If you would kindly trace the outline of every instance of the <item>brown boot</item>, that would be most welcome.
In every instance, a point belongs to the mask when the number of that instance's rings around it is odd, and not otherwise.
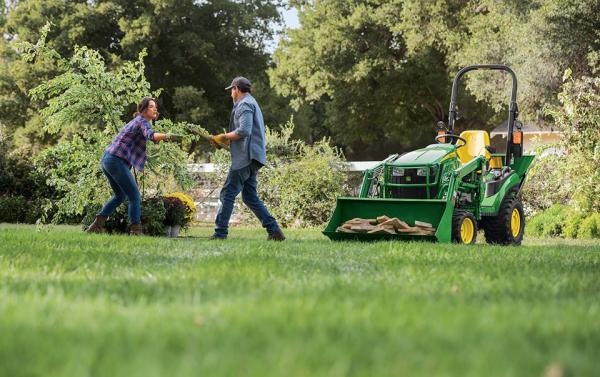
[[[93,222],[86,230],[86,232],[91,233],[104,233],[107,231],[104,227],[107,217],[99,215],[96,215],[96,216]]]
[[[138,223],[139,224],[131,224],[130,226],[130,230],[129,234],[132,235],[143,235],[143,230],[142,225]]]
[[[282,231],[280,230],[278,230],[274,232],[270,234],[269,233],[267,240],[272,241],[283,241],[286,239]]]

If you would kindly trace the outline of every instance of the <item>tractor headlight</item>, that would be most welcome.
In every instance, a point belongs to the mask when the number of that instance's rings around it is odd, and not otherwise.
[[[437,167],[435,166],[432,167],[428,169],[426,168],[418,168],[416,172],[417,176],[423,176],[421,177],[427,176],[427,172],[429,171],[429,175],[431,176],[435,176],[437,173]]]
[[[392,176],[404,176],[405,172],[406,171],[402,168],[398,168],[394,167],[392,170]]]

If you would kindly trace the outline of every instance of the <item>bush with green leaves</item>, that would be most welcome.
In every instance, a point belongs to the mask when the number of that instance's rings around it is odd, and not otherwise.
[[[538,237],[584,238],[582,239],[600,238],[600,214],[587,212],[582,212],[571,206],[556,204],[546,210],[540,212],[533,216],[527,223],[527,234]]]
[[[567,218],[570,216],[572,209],[567,206],[558,204],[551,207],[547,210],[539,213],[530,219],[527,224],[527,233],[535,236],[554,237],[562,237]]]
[[[128,208],[126,202],[125,204],[118,206],[113,214],[105,221],[105,229],[110,233],[123,234],[127,233],[129,224],[128,223]],[[85,212],[81,222],[82,229],[86,229],[93,222],[96,215],[100,212],[102,205],[98,204],[92,204],[86,207]]]
[[[34,170],[31,164],[23,158],[19,158],[9,155],[9,151],[5,143],[0,138],[0,195],[21,195],[29,197],[33,197],[35,193],[35,187],[36,183],[32,178]]]
[[[596,75],[592,77],[584,76],[577,78],[573,77],[572,72],[568,70],[564,74],[562,90],[558,97],[561,105],[546,109],[547,114],[552,117],[557,127],[564,135],[557,145],[549,146],[562,151],[562,155],[550,155],[538,159],[530,172],[523,196],[534,211],[549,208],[553,203],[571,204],[583,212],[600,212],[600,142],[600,84],[600,76]],[[600,73],[600,58],[590,59],[590,68],[593,72]]]
[[[580,225],[578,234],[578,238],[589,239],[596,238],[600,238],[600,213],[595,213],[582,220]]]
[[[550,109],[549,114],[553,117],[557,125],[564,135],[562,141],[564,149],[568,151],[569,167],[564,179],[570,181],[573,188],[573,200],[581,210],[599,212],[600,210],[600,152],[600,102],[600,76],[590,77],[573,78],[569,69],[565,74],[563,89],[559,96],[561,107]],[[600,62],[597,62],[596,73],[600,73]]]
[[[347,175],[344,156],[338,148],[331,146],[330,140],[324,139],[311,145],[292,138],[294,125],[291,120],[279,130],[267,129],[266,133],[267,145],[267,165],[260,170],[258,187],[259,195],[269,210],[282,226],[307,227],[321,225],[327,221],[336,203],[336,197],[345,193],[346,189],[344,185]],[[230,162],[229,153],[221,150],[216,152],[213,156],[213,161],[217,166],[217,176],[220,182],[224,182]],[[246,207],[242,206],[246,218],[253,217]]]
[[[570,173],[572,161],[568,156],[562,154],[548,153],[550,148],[559,148],[556,144],[551,145],[540,145],[535,151],[536,157],[528,173],[521,195],[523,199],[525,207],[528,213],[537,213],[547,209],[556,204],[561,204],[566,205],[570,203],[573,193],[576,189],[571,180],[565,178]]]
[[[39,219],[43,221],[53,216],[55,209],[51,200],[57,196],[57,190],[47,184],[47,175],[45,171],[37,170],[29,157],[10,153],[7,141],[0,138],[0,222],[11,222],[34,223]]]
[[[25,215],[28,210],[28,204],[26,199],[22,196],[0,196],[0,223],[4,222],[9,223],[20,223],[25,222]]]
[[[586,218],[584,214],[574,210],[566,218],[566,223],[563,228],[563,233],[564,237],[569,238],[580,238],[584,234],[581,232],[582,228],[582,223]]]
[[[142,214],[141,219],[141,223],[143,227],[144,234],[155,236],[159,236],[164,235],[164,231],[166,211],[162,198],[158,197],[152,197],[147,199],[142,200],[141,205]],[[118,207],[113,214],[108,218],[105,224],[105,228],[109,233],[122,234],[127,234],[129,229],[128,210],[127,202]],[[101,208],[100,205],[95,204],[86,207],[86,212],[81,223],[83,229],[85,229],[90,225]]]

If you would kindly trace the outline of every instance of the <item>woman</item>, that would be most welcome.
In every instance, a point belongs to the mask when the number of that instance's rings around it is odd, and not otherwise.
[[[146,146],[147,139],[155,142],[164,141],[180,141],[182,137],[177,135],[157,133],[152,130],[150,122],[158,117],[156,102],[152,97],[144,97],[137,107],[137,112],[133,120],[124,126],[105,151],[101,163],[102,170],[106,176],[113,191],[114,195],[103,207],[86,231],[92,233],[101,233],[105,232],[104,224],[107,219],[123,201],[128,200],[128,215],[130,223],[130,235],[142,235],[140,193],[130,167],[142,172],[147,159]]]

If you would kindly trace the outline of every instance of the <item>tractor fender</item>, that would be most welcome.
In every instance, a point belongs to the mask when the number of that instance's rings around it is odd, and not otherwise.
[[[485,183],[485,193],[484,197],[486,198],[492,196],[497,193],[498,193],[500,189],[504,186],[505,182],[515,173],[514,171],[510,171],[500,178],[496,180],[490,181]]]
[[[517,174],[509,174],[503,183],[498,189],[495,194],[484,198],[481,204],[481,216],[496,216],[498,213],[503,200],[504,200],[505,196],[515,188],[519,191],[522,184],[524,180]]]

